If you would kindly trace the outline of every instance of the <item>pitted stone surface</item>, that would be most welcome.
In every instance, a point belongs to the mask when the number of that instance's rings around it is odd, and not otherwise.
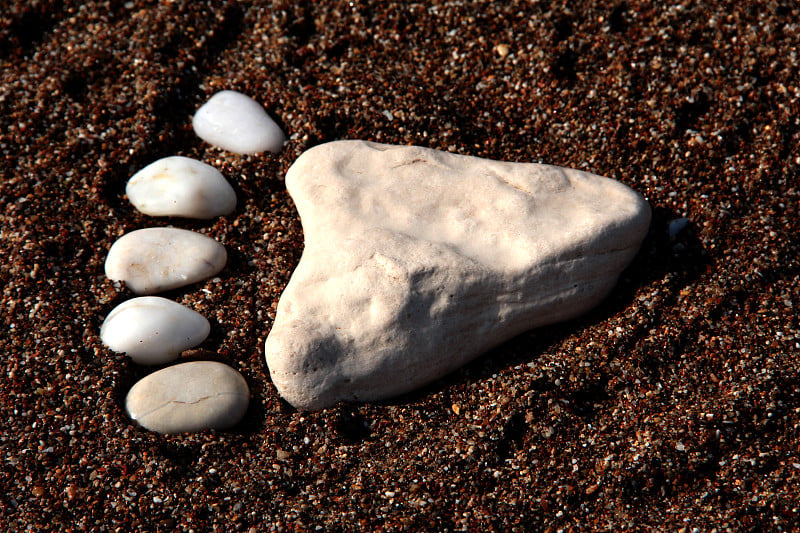
[[[304,253],[282,296],[265,349],[272,380],[281,395],[300,410],[321,409],[342,400],[371,401],[401,394],[441,377],[493,347],[529,329],[572,318],[593,307],[608,294],[637,251],[649,227],[650,209],[643,197],[622,183],[578,170],[538,164],[499,162],[416,147],[384,145],[360,141],[338,141],[314,147],[302,155],[287,172],[286,184],[301,216],[305,238]]]

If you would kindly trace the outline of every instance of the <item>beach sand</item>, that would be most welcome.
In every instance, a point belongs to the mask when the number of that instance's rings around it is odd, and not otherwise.
[[[0,391],[0,519],[10,531],[627,531],[782,531],[797,521],[800,504],[800,376],[798,200],[800,177],[800,7],[794,2],[521,1],[495,2],[160,2],[8,0],[0,13],[0,365],[4,374]],[[418,145],[505,161],[538,161],[587,170],[619,180],[644,194],[655,212],[652,227],[639,255],[604,304],[578,320],[524,334],[423,390],[385,403],[344,405],[314,413],[298,413],[277,396],[262,354],[279,297],[302,253],[302,228],[282,178],[297,156],[315,144],[345,138]],[[164,295],[203,313],[213,324],[208,340],[181,358],[225,361],[245,375],[253,395],[245,420],[230,431],[166,436],[142,430],[126,416],[122,401],[131,384],[149,372],[101,345],[99,327],[110,310],[133,295],[104,277],[105,253],[119,236],[140,227],[171,225],[207,233],[226,245],[230,262],[217,278]],[[208,222],[151,218],[137,213],[124,196],[125,182],[135,171],[168,154],[195,157],[219,168],[233,184],[240,202],[234,214]],[[237,156],[204,144],[191,130],[191,116],[214,92],[235,89],[258,100],[291,138],[280,155]]]

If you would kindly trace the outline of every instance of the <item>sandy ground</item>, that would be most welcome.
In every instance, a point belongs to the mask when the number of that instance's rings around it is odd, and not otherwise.
[[[799,520],[800,465],[798,178],[800,174],[800,9],[794,1],[734,2],[461,1],[455,2],[100,2],[7,0],[0,12],[0,256],[2,384],[0,388],[0,521],[11,531],[629,531],[782,531]],[[304,149],[342,137],[418,145],[507,161],[540,161],[584,169],[617,179],[644,193],[654,209],[653,225],[640,254],[604,305],[579,320],[523,335],[418,393],[382,404],[344,405],[312,414],[297,413],[276,395],[262,355],[278,298],[302,252],[302,228],[282,182],[286,170]],[[231,259],[219,278],[167,294],[211,319],[212,336],[184,359],[217,359],[238,368],[253,389],[246,420],[230,431],[166,437],[144,431],[127,418],[121,403],[130,385],[147,372],[101,346],[98,329],[107,312],[132,295],[105,279],[102,266],[112,241],[132,229],[167,224],[203,231],[224,243]],[[236,213],[209,223],[151,219],[136,212],[123,195],[130,174],[161,156],[193,156],[218,167],[234,184],[240,201]],[[191,114],[220,89],[237,89],[258,99],[291,137],[280,155],[237,156],[206,145],[190,130]],[[670,236],[670,222],[683,217],[690,223]]]

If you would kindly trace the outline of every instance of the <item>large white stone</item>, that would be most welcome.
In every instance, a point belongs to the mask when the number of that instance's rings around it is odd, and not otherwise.
[[[105,265],[105,271],[108,278],[126,282],[127,287],[137,294],[152,294],[188,285],[208,278],[219,272],[225,266],[227,259],[225,248],[215,240],[202,234],[187,230],[172,228],[147,228],[128,233],[116,241],[109,251]]]
[[[197,135],[210,144],[238,154],[253,154],[268,151],[275,153],[280,151],[285,141],[285,136],[280,128],[265,111],[262,106],[250,97],[235,91],[225,90],[217,93],[209,99],[207,103],[200,107],[193,118],[192,124]]]
[[[161,433],[170,434],[200,431],[204,429],[223,429],[231,427],[241,420],[247,410],[249,402],[249,389],[245,380],[236,370],[222,363],[210,361],[201,361],[178,364],[155,372],[143,378],[132,387],[126,398],[126,408],[130,417],[147,429]]]
[[[146,365],[154,365],[167,363],[176,359],[181,352],[202,343],[208,335],[210,330],[209,322],[200,314],[174,301],[154,296],[147,296],[134,298],[124,302],[113,309],[106,318],[101,327],[101,339],[106,346],[117,352],[124,352],[136,363]]]
[[[126,187],[126,194],[133,205],[142,213],[152,216],[170,216],[201,219],[209,219],[230,213],[236,208],[236,196],[232,187],[220,172],[213,167],[198,160],[179,156],[172,156],[157,160],[136,173],[129,180]]]
[[[597,304],[614,287],[617,278],[636,253],[648,229],[651,209],[639,194],[619,182],[577,170],[537,164],[498,162],[416,147],[382,145],[359,141],[340,141],[317,146],[304,153],[288,171],[285,182],[299,212],[305,236],[305,251],[281,298],[265,349],[272,380],[282,397],[303,411],[323,408],[342,400],[376,400],[398,395],[443,376],[486,351],[526,330],[575,317]]]

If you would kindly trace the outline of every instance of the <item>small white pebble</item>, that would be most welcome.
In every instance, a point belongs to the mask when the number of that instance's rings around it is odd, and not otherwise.
[[[160,159],[142,169],[132,176],[126,185],[126,194],[133,205],[142,213],[152,216],[172,216],[199,219],[209,219],[230,213],[236,208],[236,195],[230,184],[216,168],[197,160],[179,156],[173,156]]]
[[[236,91],[225,90],[217,93],[209,99],[207,103],[200,107],[194,117],[192,123],[196,134],[208,143],[229,151],[240,154],[254,154],[266,151],[276,153],[281,150],[286,139],[281,129],[266,112],[261,105],[251,98]]]
[[[158,371],[145,377],[133,386],[126,397],[126,409],[131,418],[147,429],[161,433],[171,434],[200,431],[208,428],[221,429],[231,427],[241,420],[247,410],[249,402],[249,389],[245,380],[237,370],[218,362],[208,361],[198,361],[175,365]]]
[[[191,284],[208,278],[218,273],[227,263],[227,254],[225,248],[217,241],[205,235],[192,231],[174,228],[147,228],[130,232],[116,241],[109,251],[105,265],[106,276],[112,280],[125,281],[128,288],[138,294],[151,294]]]
[[[163,364],[176,359],[181,352],[203,342],[210,332],[209,322],[200,314],[176,302],[160,297],[149,296],[135,298],[126,301],[114,308],[106,318],[101,327],[100,334],[103,343],[116,352],[125,352],[135,363],[147,365]]]

